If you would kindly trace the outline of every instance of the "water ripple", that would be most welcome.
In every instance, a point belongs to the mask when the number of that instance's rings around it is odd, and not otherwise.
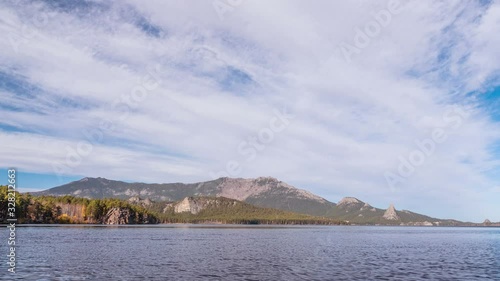
[[[154,227],[23,227],[17,229],[17,271],[15,275],[8,274],[5,262],[0,263],[0,280],[194,280],[468,280],[500,280],[500,228],[422,228],[400,227],[258,227]],[[1,241],[8,241],[4,231],[0,236]],[[6,243],[1,243],[0,251],[5,252]]]

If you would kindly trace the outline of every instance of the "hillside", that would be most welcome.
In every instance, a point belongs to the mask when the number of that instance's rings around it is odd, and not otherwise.
[[[253,224],[323,224],[327,225],[340,224],[345,224],[343,222],[329,218],[310,216],[311,215],[300,214],[269,208],[261,208],[239,201],[222,197],[187,197],[180,201],[166,204],[159,216],[162,222],[175,223],[202,223],[211,222],[220,223]]]
[[[451,226],[464,224],[462,222],[451,220],[445,220],[434,218],[416,213],[406,210],[398,210],[392,205],[385,209],[376,208],[356,198],[350,197],[345,197],[337,203],[336,207],[331,209],[327,216],[346,221],[353,224],[371,224],[394,225],[406,225],[429,226]]]

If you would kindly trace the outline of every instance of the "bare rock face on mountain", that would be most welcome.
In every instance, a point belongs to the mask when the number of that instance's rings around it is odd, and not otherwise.
[[[361,211],[369,210],[373,212],[374,211],[375,211],[377,210],[370,205],[371,204],[366,203],[360,208],[360,212]]]
[[[322,203],[327,201],[325,199],[304,190],[296,188],[283,182],[271,177],[260,177],[255,179],[227,178],[223,178],[222,182],[220,183],[218,196],[229,198],[241,201],[244,201],[250,197],[255,197],[266,193],[276,189],[280,189],[289,193],[296,197],[322,202]]]
[[[223,178],[219,186],[221,192],[216,196],[220,196],[243,201],[247,203],[261,207],[274,208],[287,211],[291,211],[313,215],[324,216],[336,205],[319,196],[313,194],[305,190],[296,188],[286,183],[271,177],[261,177],[253,179],[239,179]]]
[[[337,209],[342,212],[348,214],[348,213],[353,215],[358,212],[364,210],[364,206],[369,205],[362,201],[356,198],[352,197],[346,197],[342,199],[337,203]]]
[[[241,201],[245,201],[248,197],[257,195],[268,191],[273,187],[269,183],[269,179],[272,183],[273,179],[269,178],[267,182],[262,182],[266,178],[248,179],[242,179],[224,178],[219,186],[219,193],[216,195]],[[261,185],[260,183],[265,183]]]
[[[349,205],[362,203],[361,201],[356,198],[352,197],[344,197],[344,198],[340,200],[337,204],[339,206],[345,206]]]
[[[383,216],[384,219],[389,220],[400,220],[400,218],[397,213],[392,203],[387,210],[385,212]]]
[[[147,207],[151,206],[153,202],[148,198],[144,199],[142,199],[138,196],[136,196],[129,198],[127,201],[132,204],[139,205],[143,207]]]
[[[164,213],[166,213],[173,210],[174,213],[190,213],[195,215],[208,208],[215,209],[222,207],[235,206],[238,204],[244,204],[238,201],[222,197],[187,197],[180,201],[167,204],[163,210]]]
[[[192,214],[197,214],[205,208],[212,203],[213,203],[217,200],[212,200],[203,198],[199,198],[187,197],[180,202],[174,205],[174,212],[177,213],[189,212]]]

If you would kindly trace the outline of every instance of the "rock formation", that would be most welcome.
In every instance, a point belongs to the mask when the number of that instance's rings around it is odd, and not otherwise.
[[[200,202],[203,200],[198,199],[198,200],[192,197],[186,197],[180,202],[174,205],[174,212],[177,213],[189,212],[192,214],[198,214],[200,211],[204,209],[208,202]]]
[[[400,220],[399,216],[398,216],[394,206],[392,203],[387,210],[385,212],[383,216],[384,219],[389,220]]]
[[[173,204],[168,204],[164,210],[164,212],[173,207],[175,213],[181,213],[188,212],[192,214],[197,214],[203,210],[209,207],[217,207],[221,204],[221,200],[217,198],[209,198],[203,197],[199,198],[193,197],[186,197],[181,201],[177,203]],[[232,203],[236,205],[236,201]]]
[[[136,196],[129,198],[127,201],[132,204],[139,205],[143,207],[147,207],[151,206],[153,202],[148,198],[144,199],[142,199],[138,196]]]
[[[119,208],[115,207],[110,209],[104,217],[102,221],[103,224],[115,225],[128,224],[151,224],[158,223],[157,219],[146,214],[141,214],[134,212],[128,208]]]
[[[129,209],[119,208],[111,208],[107,213],[105,216],[103,220],[103,224],[115,225],[120,224],[124,224],[135,223],[132,220],[131,213]]]

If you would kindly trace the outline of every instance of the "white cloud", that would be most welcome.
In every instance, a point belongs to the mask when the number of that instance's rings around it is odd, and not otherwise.
[[[391,201],[402,208],[413,209],[436,216],[481,220],[483,215],[498,221],[499,207],[487,200],[480,215],[469,201],[497,195],[489,187],[497,185],[498,179],[488,177],[488,172],[498,167],[498,157],[491,153],[490,146],[499,139],[498,124],[492,122],[469,93],[498,85],[498,32],[500,28],[498,2],[483,6],[476,2],[401,2],[404,10],[392,16],[390,23],[348,62],[339,50],[341,42],[353,44],[357,28],[364,28],[382,10],[387,9],[389,1],[348,3],[287,1],[247,1],[228,12],[221,21],[210,2],[130,1],[126,4],[91,4],[92,16],[85,16],[70,8],[57,9],[46,4],[2,4],[0,30],[9,39],[0,42],[0,79],[21,81],[26,89],[38,89],[34,97],[7,83],[1,90],[1,124],[17,127],[0,131],[2,162],[33,172],[53,173],[53,163],[64,163],[68,147],[75,148],[99,129],[102,120],[113,120],[114,130],[102,130],[102,140],[93,143],[93,151],[66,173],[122,179],[159,182],[208,180],[210,172],[225,170],[228,161],[238,161],[242,167],[241,177],[272,176],[315,192],[335,202],[342,196],[353,195],[382,207]],[[433,129],[447,125],[442,116],[452,103],[468,108],[471,114],[457,130],[448,130],[448,139],[395,191],[384,180],[384,172],[397,169],[399,156],[405,157],[416,148],[415,141],[430,137]],[[268,127],[275,110],[285,108],[295,116],[286,129],[278,134],[250,161],[238,151],[238,146]],[[143,86],[145,77],[158,65],[160,86],[148,91],[144,99],[133,103],[124,119],[122,108],[112,105],[132,95],[137,86]],[[160,36],[145,32],[144,24],[161,30]],[[12,39],[19,45],[13,49]]]

